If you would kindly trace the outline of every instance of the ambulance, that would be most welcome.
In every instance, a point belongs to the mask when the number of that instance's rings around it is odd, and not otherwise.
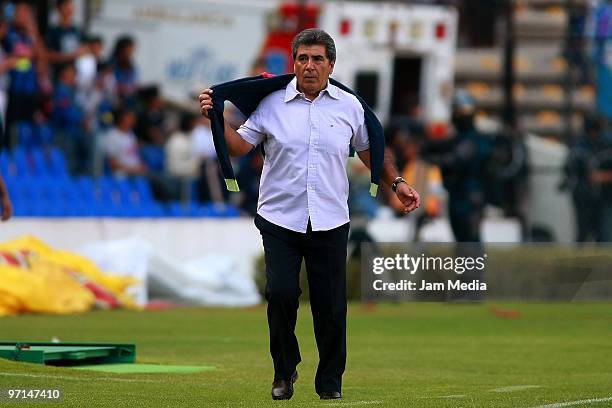
[[[176,102],[188,102],[195,88],[225,81],[252,74],[257,61],[269,72],[278,74],[292,71],[291,38],[303,28],[319,27],[325,30],[336,40],[337,60],[333,77],[357,91],[373,108],[383,123],[394,116],[411,115],[418,109],[433,133],[445,133],[448,125],[454,74],[454,60],[457,32],[457,13],[453,7],[382,1],[323,1],[227,0],[179,0],[170,2],[162,0],[96,0],[90,8],[89,31],[101,34],[106,40],[106,48],[110,51],[115,38],[124,34],[132,35],[137,41],[136,60],[142,83],[155,82],[161,84],[165,99]]]

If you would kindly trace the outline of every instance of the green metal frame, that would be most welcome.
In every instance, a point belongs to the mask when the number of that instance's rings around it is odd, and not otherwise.
[[[63,365],[68,364],[75,365],[90,364],[93,362],[101,364],[124,363],[134,363],[136,356],[136,346],[132,344],[79,343],[24,342],[0,342],[0,358],[17,361],[51,365]]]

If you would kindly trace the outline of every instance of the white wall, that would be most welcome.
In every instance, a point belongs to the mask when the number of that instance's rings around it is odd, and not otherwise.
[[[131,237],[141,238],[151,244],[155,250],[179,260],[193,260],[208,254],[228,254],[247,259],[258,256],[263,252],[261,237],[251,218],[223,219],[137,219],[103,218],[96,219],[83,218],[16,218],[0,225],[0,242],[31,234],[57,249],[77,251],[87,244],[95,242],[116,240]],[[379,219],[368,223],[368,230],[378,242],[408,242],[412,239],[413,229],[412,220],[408,217],[403,219]],[[520,238],[517,222],[513,220],[489,219],[482,224],[483,239],[488,242],[517,242]],[[425,227],[422,232],[422,238],[426,241],[453,241],[452,233],[446,219],[441,218]],[[351,224],[357,226],[357,220]]]
[[[103,218],[98,219],[78,218],[52,219],[48,218],[16,218],[0,226],[0,242],[26,235],[33,235],[57,249],[77,250],[88,243],[131,237],[141,238],[148,242],[157,250],[178,259],[185,260],[196,259],[205,254],[215,253],[220,254],[232,254],[242,257],[258,256],[263,250],[260,236],[251,219],[181,219],[177,220],[161,219],[125,219]]]
[[[529,178],[528,219],[529,226],[543,226],[553,231],[556,242],[573,242],[575,235],[575,224],[572,200],[569,191],[560,191],[558,187],[561,183],[563,178],[563,168],[568,152],[568,148],[560,143],[529,135],[526,140],[529,164],[532,173]]]

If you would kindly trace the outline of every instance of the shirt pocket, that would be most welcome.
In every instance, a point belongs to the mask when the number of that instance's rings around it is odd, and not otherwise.
[[[350,142],[353,134],[352,129],[349,124],[344,121],[340,118],[330,118],[322,122],[320,138],[320,143],[323,152],[334,155],[338,155],[347,157],[349,154]]]

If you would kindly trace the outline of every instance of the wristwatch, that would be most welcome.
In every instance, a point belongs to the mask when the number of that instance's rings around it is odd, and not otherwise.
[[[403,179],[404,178],[400,176],[396,178],[395,179],[391,184],[391,188],[393,192],[396,192],[397,188],[400,183],[405,183],[407,182]]]

